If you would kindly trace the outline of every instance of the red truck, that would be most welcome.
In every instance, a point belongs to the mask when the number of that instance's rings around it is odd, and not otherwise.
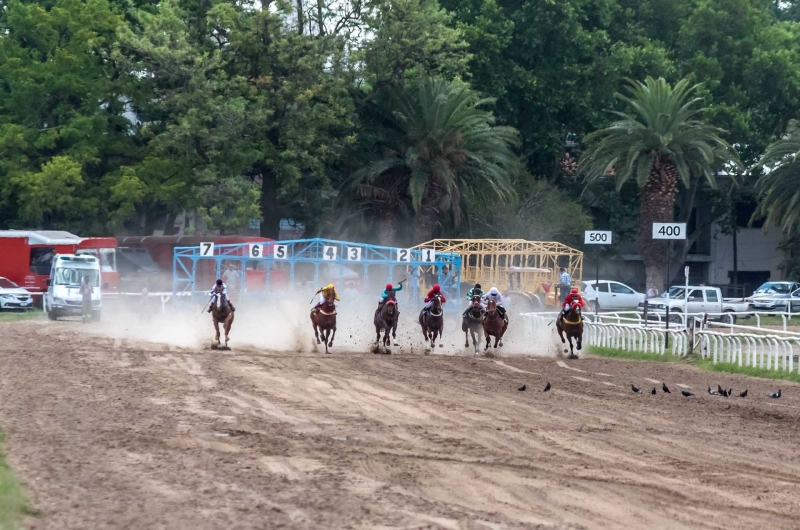
[[[0,275],[33,292],[43,292],[47,290],[46,280],[49,279],[52,259],[57,254],[90,254],[100,259],[102,288],[106,292],[117,292],[119,285],[119,278],[116,261],[116,251],[117,243],[114,238],[102,237],[82,238],[71,233],[63,231],[46,231],[6,230],[0,232]]]

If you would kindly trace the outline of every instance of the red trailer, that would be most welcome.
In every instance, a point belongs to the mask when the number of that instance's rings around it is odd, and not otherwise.
[[[101,262],[102,289],[108,291],[116,291],[119,283],[116,267],[115,249],[117,245],[115,238],[83,238],[64,231],[40,231],[8,230],[0,232],[0,275],[33,292],[42,292],[47,289],[46,280],[49,279],[52,259],[57,254],[91,254],[97,256]]]
[[[212,242],[217,245],[252,243],[267,243],[275,240],[254,236],[207,236],[126,236],[117,238],[118,247],[123,250],[132,249],[146,249],[162,274],[168,274],[172,279],[174,251],[175,247],[197,247],[202,242]],[[246,278],[246,289],[249,291],[266,290],[266,269],[263,261],[250,260],[244,262],[246,270],[242,271]],[[196,278],[199,287],[206,286],[210,289],[217,277],[216,265],[215,260],[200,260],[197,267]],[[288,280],[288,274],[280,269],[271,269],[271,280],[273,287],[286,284]],[[230,260],[238,269],[241,263],[237,260]],[[247,251],[243,249],[241,255],[246,256]]]

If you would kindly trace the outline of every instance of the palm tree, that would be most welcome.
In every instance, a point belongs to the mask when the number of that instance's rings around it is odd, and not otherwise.
[[[700,85],[691,86],[686,78],[671,87],[663,78],[655,79],[648,76],[644,83],[629,81],[628,96],[617,94],[627,108],[622,112],[613,112],[619,118],[608,127],[594,132],[586,137],[589,147],[582,157],[579,166],[588,182],[606,178],[615,178],[618,191],[628,181],[635,179],[639,187],[640,213],[637,241],[646,268],[647,284],[663,285],[670,280],[664,277],[663,269],[668,246],[665,241],[652,239],[652,222],[673,222],[675,198],[679,178],[687,188],[692,177],[704,176],[711,186],[715,186],[715,168],[730,162],[740,168],[741,164],[735,151],[720,135],[726,132],[704,122],[700,116],[708,109],[700,107],[701,98],[693,97]]]
[[[375,111],[379,116],[371,133],[376,142],[377,159],[356,173],[349,185],[373,199],[386,200],[386,208],[382,212],[383,227],[391,224],[388,218],[399,210],[391,208],[404,202],[397,194],[398,190],[409,199],[415,216],[414,243],[420,243],[432,239],[442,213],[449,213],[456,227],[462,219],[464,206],[469,198],[482,194],[493,196],[501,206],[514,201],[513,178],[520,167],[520,160],[511,147],[518,145],[518,133],[514,128],[497,126],[491,112],[482,108],[493,100],[482,98],[465,83],[424,79],[415,83],[393,88],[383,98],[377,98]],[[387,192],[379,193],[376,187]]]
[[[766,169],[764,175],[759,178],[755,187],[760,199],[755,215],[765,219],[765,226],[777,225],[787,234],[793,233],[800,224],[800,165],[800,123],[793,119],[789,124],[786,136],[776,141],[769,146],[757,166]]]

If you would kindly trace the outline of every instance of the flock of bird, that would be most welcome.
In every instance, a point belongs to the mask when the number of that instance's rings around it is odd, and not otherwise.
[[[733,395],[733,389],[724,390],[719,384],[716,391],[709,386],[707,391],[709,395],[715,395],[725,397],[729,397]],[[777,392],[773,392],[768,395],[769,398],[774,399],[781,398],[781,392],[780,388]],[[635,393],[642,393],[642,390],[631,383],[631,390]],[[694,394],[686,390],[682,390],[681,393],[684,397],[689,397],[694,396]],[[665,393],[672,393],[665,383],[662,383],[662,391]],[[748,396],[748,389],[743,390],[737,397],[744,398]],[[551,389],[551,385],[548,381],[542,392],[546,392]],[[528,387],[524,384],[518,388],[518,391],[526,391]],[[653,387],[650,393],[652,395],[656,395],[657,393],[656,387]]]

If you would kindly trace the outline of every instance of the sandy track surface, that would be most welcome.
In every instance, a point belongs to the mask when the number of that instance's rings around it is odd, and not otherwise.
[[[688,366],[600,359],[503,358],[498,360],[453,356],[381,355],[337,351],[335,355],[247,350],[218,352],[85,334],[79,323],[26,323],[0,325],[0,425],[7,431],[9,458],[42,515],[26,521],[30,528],[434,528],[457,529],[508,528],[796,528],[800,510],[800,385],[705,373]],[[748,399],[708,397],[705,385],[718,383],[738,391],[749,386]],[[628,385],[634,382],[648,392],[662,380],[672,387],[671,395],[632,394]],[[783,399],[768,400],[765,396],[782,385]],[[683,399],[680,384],[698,395]],[[547,380],[554,386],[550,393],[540,392]]]

